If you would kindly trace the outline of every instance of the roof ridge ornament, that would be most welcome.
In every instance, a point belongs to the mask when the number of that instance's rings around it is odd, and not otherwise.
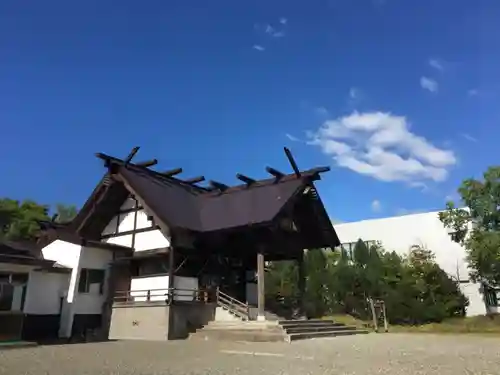
[[[297,178],[301,178],[301,173],[293,156],[290,150],[286,147],[284,147],[284,149],[285,155],[286,155],[291,166],[297,177]]]

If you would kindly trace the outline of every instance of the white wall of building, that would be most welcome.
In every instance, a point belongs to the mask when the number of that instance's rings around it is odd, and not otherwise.
[[[150,301],[165,301],[167,294],[168,296],[169,282],[169,275],[159,275],[161,276],[144,277],[140,277],[132,278],[130,283],[131,296],[134,297],[134,301],[146,301],[147,297],[147,291],[150,291]]]
[[[42,254],[44,259],[55,261],[57,265],[63,266],[69,268],[73,268],[77,266],[79,261],[80,256],[81,246],[60,240],[56,240],[48,245],[42,249]]]
[[[136,219],[136,229],[152,228],[152,223],[148,218],[148,214],[142,209],[137,212],[137,219],[135,211],[115,216],[106,227],[101,235],[113,235],[115,236],[104,239],[105,242],[130,247],[132,247],[132,234],[120,235],[120,233],[130,231],[134,229],[134,222]],[[141,251],[169,247],[170,245],[170,240],[164,236],[159,229],[134,234],[135,236],[135,241],[134,245],[135,251]],[[128,199],[122,206],[120,210],[125,210],[133,208],[135,204],[134,199]]]
[[[112,251],[90,247],[85,247],[60,240],[56,240],[41,250],[45,259],[54,260],[57,264],[71,269],[71,273],[65,276],[67,281],[63,293],[55,291],[57,285],[46,280],[38,285],[31,286],[31,281],[29,288],[33,288],[30,304],[25,306],[25,312],[30,313],[42,313],[39,311],[55,311],[55,302],[57,298],[57,313],[59,313],[60,297],[65,296],[61,312],[61,324],[59,333],[61,337],[69,337],[72,327],[74,314],[101,314],[107,291],[107,277],[105,277],[104,293],[100,294],[99,287],[93,288],[87,293],[78,293],[78,286],[82,268],[106,270],[106,275],[109,275],[109,265],[113,258]],[[40,278],[39,274],[35,278]]]
[[[159,276],[143,277],[131,278],[131,296],[134,297],[134,301],[147,301],[147,291],[150,291],[150,301],[165,301],[167,297],[170,286],[168,275],[157,275]],[[193,301],[195,296],[194,291],[198,289],[198,279],[193,277],[188,277],[174,276],[174,286],[177,290],[173,300],[182,301]]]
[[[81,246],[61,240],[56,240],[42,249],[42,254],[45,259],[55,261],[57,266],[58,265],[73,269],[72,270],[66,298],[67,303],[73,303],[74,296],[77,285],[78,277],[78,265],[80,260],[81,250]]]
[[[448,232],[438,217],[439,211],[431,212],[346,223],[336,224],[335,229],[342,244],[355,242],[360,238],[365,241],[380,241],[385,250],[394,251],[401,255],[408,255],[412,245],[420,245],[432,250],[436,257],[437,264],[452,277],[464,281],[469,280],[465,249],[460,245],[452,241]],[[471,300],[467,312],[467,316],[485,314],[486,311],[482,296],[479,292],[480,285],[472,283],[461,283],[462,292]]]
[[[23,312],[27,314],[48,315],[53,314],[55,315],[60,314],[61,303],[61,299],[66,295],[69,284],[70,274],[64,273],[55,273],[36,271],[32,271],[29,275]]]
[[[101,314],[103,305],[106,299],[107,293],[107,288],[106,288],[109,275],[109,265],[113,258],[113,253],[107,250],[89,247],[83,247],[80,258],[77,285],[80,277],[82,268],[103,270],[106,271],[104,292],[101,294],[98,287],[93,288],[92,287],[88,293],[81,293],[76,290],[76,297],[75,297],[73,310],[74,314]]]

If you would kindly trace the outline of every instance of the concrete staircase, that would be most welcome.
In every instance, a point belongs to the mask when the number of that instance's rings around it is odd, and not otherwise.
[[[341,336],[357,334],[365,334],[369,331],[359,329],[353,326],[349,326],[329,320],[321,320],[290,320],[268,321],[213,321],[198,330],[190,335],[190,339],[214,340],[244,341],[263,342],[282,341],[289,342],[304,339]]]
[[[359,334],[365,334],[370,333],[366,330],[360,329],[354,326],[350,326],[330,320],[313,319],[311,320],[290,320],[278,321],[278,323],[282,328],[286,335],[289,342],[304,339],[327,337],[332,337]]]

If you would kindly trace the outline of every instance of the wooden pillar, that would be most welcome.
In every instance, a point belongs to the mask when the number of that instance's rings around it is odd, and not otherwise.
[[[300,249],[299,257],[297,258],[298,270],[298,296],[299,310],[298,312],[301,317],[304,317],[306,312],[305,305],[305,299],[306,277],[305,272],[304,255],[304,251]]]
[[[175,274],[174,276],[175,262],[175,257],[173,245],[169,247],[168,256],[169,260],[168,265],[168,284],[169,288],[168,293],[168,302],[171,303],[174,301],[175,293],[174,286],[174,282]]]
[[[265,286],[264,282],[265,272],[264,254],[261,248],[257,255],[257,292],[258,294],[257,298],[258,302],[258,313],[257,320],[265,320]]]

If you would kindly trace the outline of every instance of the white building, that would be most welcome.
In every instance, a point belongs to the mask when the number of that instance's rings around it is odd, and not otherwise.
[[[435,255],[437,264],[453,278],[460,282],[460,287],[465,296],[469,299],[470,304],[467,310],[467,316],[481,315],[486,313],[486,304],[481,285],[470,281],[467,266],[465,248],[451,240],[449,231],[444,227],[438,216],[439,211],[385,218],[338,224],[335,227],[340,240],[345,249],[349,251],[360,238],[365,241],[379,241],[386,251],[395,251],[401,255],[407,255],[412,245],[420,245],[432,250]],[[496,310],[497,306],[487,306],[491,310]]]

